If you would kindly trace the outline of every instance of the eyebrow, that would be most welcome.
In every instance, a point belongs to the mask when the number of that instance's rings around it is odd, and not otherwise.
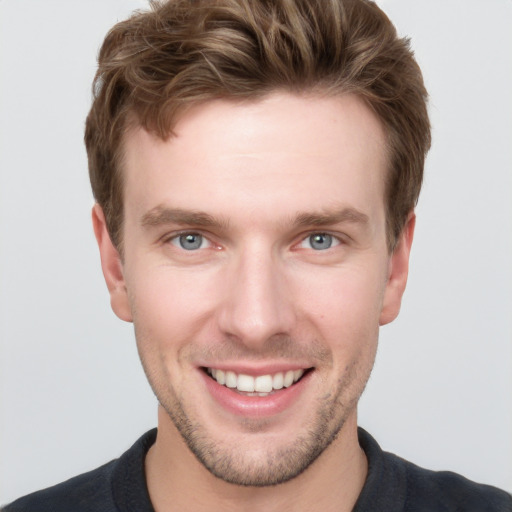
[[[207,213],[194,210],[188,210],[177,208],[170,208],[160,205],[150,210],[143,215],[141,219],[141,225],[144,227],[157,227],[162,225],[173,224],[188,226],[194,226],[206,228],[220,228],[227,229],[229,222],[222,219],[218,219]],[[326,210],[318,212],[299,212],[293,218],[291,224],[299,227],[312,226],[319,227],[333,225],[343,223],[351,223],[366,226],[369,222],[369,217],[364,213],[352,207],[345,207],[340,209]]]
[[[157,206],[144,214],[141,219],[141,225],[144,227],[156,227],[168,224],[191,225],[202,227],[227,227],[227,222],[215,218],[208,213],[192,210],[187,210],[176,208],[169,208],[162,206]]]
[[[300,213],[295,218],[295,224],[301,226],[322,226],[333,225],[343,223],[350,223],[363,225],[367,225],[369,222],[369,217],[364,213],[352,207],[347,207],[333,210],[326,210],[322,212]]]

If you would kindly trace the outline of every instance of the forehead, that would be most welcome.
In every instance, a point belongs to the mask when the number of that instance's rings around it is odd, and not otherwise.
[[[124,184],[125,210],[127,214],[142,215],[152,208],[164,206],[212,211],[216,215],[252,211],[260,215],[288,215],[300,211],[325,209],[339,203],[360,209],[383,209],[385,171],[387,166],[384,134],[380,122],[361,99],[351,95],[325,98],[276,93],[256,102],[213,101],[194,107],[181,117],[174,128],[174,135],[165,142],[139,127],[128,132],[125,141]]]

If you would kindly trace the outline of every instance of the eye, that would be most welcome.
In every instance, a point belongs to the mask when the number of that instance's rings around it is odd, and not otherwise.
[[[189,251],[193,251],[204,248],[209,247],[210,243],[203,235],[196,233],[184,233],[174,237],[170,240],[171,244],[182,249]]]
[[[340,244],[340,241],[335,237],[327,233],[315,233],[310,235],[303,240],[300,245],[303,248],[312,249],[317,251],[326,250],[336,246]]]

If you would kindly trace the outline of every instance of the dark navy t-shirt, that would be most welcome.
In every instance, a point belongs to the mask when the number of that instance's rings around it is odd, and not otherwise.
[[[375,440],[364,429],[359,429],[359,441],[368,459],[368,476],[353,512],[512,512],[512,496],[497,488],[472,482],[452,472],[435,472],[423,469],[390,453],[383,452]],[[154,512],[146,485],[144,466],[145,455],[157,437],[155,428],[140,438],[131,448],[120,457],[93,471],[80,475],[60,484],[23,497],[2,509],[3,512]]]

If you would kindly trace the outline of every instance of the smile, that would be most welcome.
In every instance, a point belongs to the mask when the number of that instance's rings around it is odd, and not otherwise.
[[[237,391],[250,394],[248,396],[266,396],[277,390],[284,388],[288,388],[300,380],[306,371],[305,369],[289,370],[285,372],[278,372],[274,374],[269,374],[257,376],[252,376],[244,374],[238,374],[233,371],[227,371],[208,367],[205,371],[219,384]]]

